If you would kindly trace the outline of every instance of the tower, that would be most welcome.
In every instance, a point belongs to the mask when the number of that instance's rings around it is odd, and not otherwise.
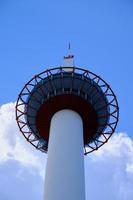
[[[119,114],[117,99],[111,88],[102,78],[91,72],[85,69],[82,69],[74,66],[74,55],[69,55],[64,57],[64,66],[49,69],[33,77],[24,87],[20,93],[16,105],[16,119],[20,130],[28,142],[29,142],[37,149],[43,152],[48,153],[48,157],[46,169],[44,196],[44,200],[85,200],[84,164],[84,156],[96,150],[108,141],[108,140],[114,132],[117,125]]]

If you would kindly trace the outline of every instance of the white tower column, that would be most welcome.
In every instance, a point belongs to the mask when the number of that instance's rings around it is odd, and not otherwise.
[[[85,189],[84,166],[83,143],[83,126],[82,119],[79,114],[71,110],[66,109],[56,112],[51,120],[50,133],[48,152],[48,157],[46,169],[45,183],[44,196],[44,200],[85,200]]]

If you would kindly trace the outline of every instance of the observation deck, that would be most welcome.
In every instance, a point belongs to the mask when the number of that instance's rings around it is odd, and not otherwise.
[[[101,78],[95,74],[87,70],[76,67],[73,66],[73,57],[69,56],[64,58],[67,63],[63,66],[49,69],[37,75],[28,82],[24,87],[19,95],[16,106],[16,117],[20,130],[28,141],[35,147],[43,152],[47,152],[48,148],[50,123],[52,116],[58,111],[64,109],[70,109],[75,111],[81,116],[83,121],[84,143],[84,153],[86,154],[98,149],[101,146],[108,140],[115,130],[118,120],[118,105],[116,97],[109,85]],[[68,146],[69,149],[69,143]]]

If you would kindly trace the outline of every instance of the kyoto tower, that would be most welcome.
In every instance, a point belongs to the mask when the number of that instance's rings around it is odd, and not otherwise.
[[[85,69],[79,68],[74,65],[74,56],[70,54],[64,57],[64,65],[58,67],[45,70],[45,71],[33,77],[30,81],[26,83],[19,95],[16,105],[16,119],[20,130],[28,142],[32,144],[37,149],[48,154],[46,169],[44,192],[44,200],[85,200],[85,187],[84,164],[84,156],[92,152],[105,144],[114,132],[119,118],[119,111],[116,97],[110,86],[100,77],[93,73]]]

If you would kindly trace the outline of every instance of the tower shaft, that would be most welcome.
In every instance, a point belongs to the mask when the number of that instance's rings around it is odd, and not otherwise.
[[[83,143],[83,125],[82,120],[79,114],[71,110],[66,109],[56,112],[52,118],[50,128],[50,132],[48,152],[48,157],[46,169],[45,183],[44,196],[44,200],[85,200],[85,189],[84,166]]]

